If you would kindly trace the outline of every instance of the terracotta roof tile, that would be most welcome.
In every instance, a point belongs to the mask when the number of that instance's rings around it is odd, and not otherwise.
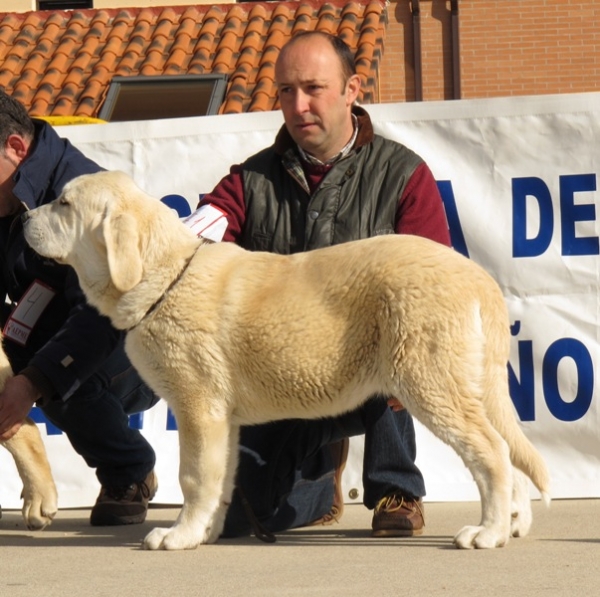
[[[274,80],[274,67],[280,48],[296,32],[316,29],[339,35],[355,50],[357,70],[363,82],[362,102],[374,102],[377,96],[379,63],[381,59],[386,22],[386,0],[301,0],[295,1],[114,9],[91,9],[68,11],[37,11],[25,13],[0,13],[0,85],[23,102],[32,115],[97,117],[113,76],[204,74],[219,73],[228,75],[227,93],[220,113],[233,113],[271,110],[279,108]]]

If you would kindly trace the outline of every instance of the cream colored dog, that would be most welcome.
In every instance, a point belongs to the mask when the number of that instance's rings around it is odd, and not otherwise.
[[[37,426],[28,418],[25,423],[11,439],[0,443],[10,452],[13,457],[23,484],[22,497],[24,501],[22,511],[23,517],[27,526],[30,530],[41,530],[51,523],[57,511],[57,492],[43,442]],[[7,358],[0,344],[0,388],[4,388],[5,381],[13,374]]]
[[[124,173],[105,172],[79,177],[67,185],[59,199],[24,215],[25,238],[39,254],[73,266],[90,303],[127,334],[126,352],[145,381],[166,400],[176,416],[180,437],[180,481],[185,502],[176,522],[170,529],[155,528],[143,541],[147,549],[186,549],[218,540],[232,493],[237,462],[239,426],[287,418],[314,418],[337,415],[358,407],[376,393],[395,397],[432,432],[455,449],[473,475],[482,497],[482,523],[462,528],[453,540],[459,548],[494,548],[528,532],[532,517],[526,474],[546,498],[549,484],[546,466],[517,424],[508,390],[509,322],[503,297],[496,283],[482,268],[452,250],[414,236],[390,235],[289,256],[246,251],[231,243],[212,244],[196,238],[167,206],[143,193]]]

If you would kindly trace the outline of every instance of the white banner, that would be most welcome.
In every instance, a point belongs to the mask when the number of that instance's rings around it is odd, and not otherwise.
[[[600,93],[366,106],[378,132],[411,147],[429,163],[442,192],[455,247],[483,265],[502,286],[511,315],[513,339],[509,370],[513,401],[525,432],[547,459],[552,478],[551,491],[553,498],[600,497],[600,436],[598,400],[594,400],[596,367],[599,361],[599,238],[597,181],[600,165]],[[193,210],[200,194],[210,191],[231,166],[271,143],[283,119],[278,112],[144,122],[65,126],[58,131],[105,168],[128,171],[145,190],[156,196],[181,195]],[[472,478],[454,452],[417,425],[418,463],[425,477],[428,501],[474,500],[479,498]],[[58,487],[60,507],[90,506],[100,489],[94,474],[74,452],[64,435],[40,422]],[[164,402],[133,420],[157,450],[159,486],[156,502],[181,503],[181,495],[177,478],[178,446],[176,429]],[[20,507],[20,482],[10,456],[5,450],[0,451],[0,502],[5,508]],[[361,499],[361,438],[354,438],[343,487],[349,499]]]

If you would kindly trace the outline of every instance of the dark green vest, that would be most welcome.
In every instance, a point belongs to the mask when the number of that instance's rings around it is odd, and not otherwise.
[[[294,164],[298,168],[299,160],[294,149],[288,149],[283,156],[277,153],[274,145],[249,158],[243,165],[244,194],[246,203],[246,218],[239,244],[247,249],[289,254],[379,235],[394,233],[399,200],[410,177],[422,161],[420,157],[399,143],[375,135],[371,143],[363,145],[335,164],[312,195],[294,176]]]

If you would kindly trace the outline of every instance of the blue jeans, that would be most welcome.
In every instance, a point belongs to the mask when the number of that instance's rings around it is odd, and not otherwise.
[[[126,486],[144,479],[155,466],[155,453],[151,446],[138,430],[129,427],[128,415],[147,410],[159,401],[159,397],[146,386],[130,363],[122,347],[114,351],[101,368],[93,375],[66,401],[51,401],[42,407],[47,418],[66,434],[76,452],[81,455],[90,467],[96,469],[97,478],[103,486],[113,487]]]
[[[251,427],[242,428],[240,442],[240,461],[237,477],[237,484],[244,494],[259,521],[269,530],[275,532],[305,525],[331,511],[334,492],[334,465],[327,445],[345,438],[365,434],[363,470],[364,505],[372,510],[380,499],[392,493],[400,494],[407,498],[417,498],[425,495],[424,480],[414,461],[416,456],[415,432],[412,418],[407,411],[393,412],[382,397],[375,397],[357,410],[339,417],[317,420],[288,420]],[[223,536],[228,537],[251,533],[251,528],[238,495],[234,495],[226,520]]]

